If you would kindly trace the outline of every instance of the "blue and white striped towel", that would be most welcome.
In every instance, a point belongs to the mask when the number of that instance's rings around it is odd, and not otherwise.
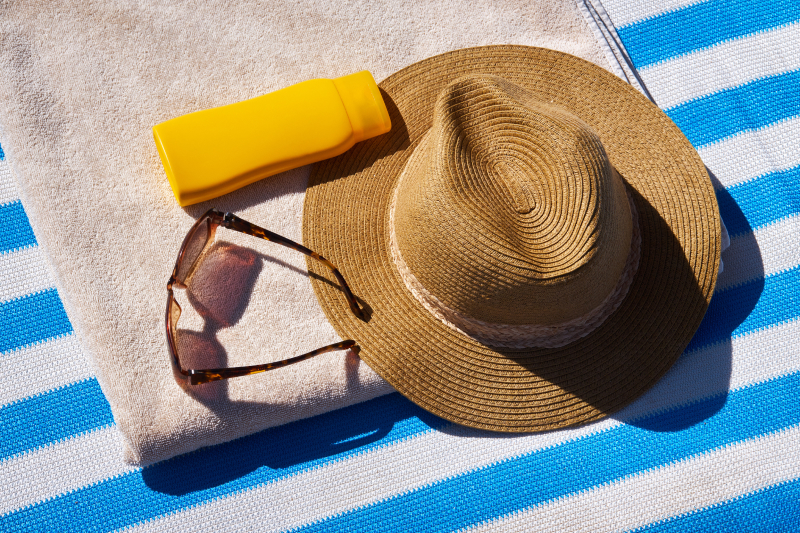
[[[704,323],[680,361],[654,389],[618,416],[581,428],[538,435],[498,436],[454,426],[430,415],[395,394],[139,469],[121,463],[112,415],[68,321],[5,165],[0,160],[0,211],[5,229],[0,234],[0,406],[0,528],[4,531],[199,530],[444,531],[468,529],[533,530],[796,531],[800,528],[800,249],[800,6],[796,0],[707,0],[702,2],[605,0],[589,2],[606,16],[645,88],[697,148],[716,181],[721,212],[732,238],[724,272]]]

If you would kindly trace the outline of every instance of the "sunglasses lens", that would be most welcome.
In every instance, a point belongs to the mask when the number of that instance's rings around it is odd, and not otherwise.
[[[181,314],[181,308],[173,298],[170,303],[170,311],[169,315],[170,325],[170,329],[173,336],[173,339],[177,341],[176,337],[177,331],[176,325],[179,318]]]
[[[194,228],[187,241],[184,246],[184,249],[177,275],[177,280],[184,283],[193,270],[209,239],[209,220],[207,219]]]
[[[170,294],[169,313],[168,319],[170,328],[169,335],[170,341],[168,344],[171,355],[170,360],[174,378],[180,383],[184,383],[187,377],[181,374],[177,351],[178,337],[177,323],[181,313],[181,308]]]

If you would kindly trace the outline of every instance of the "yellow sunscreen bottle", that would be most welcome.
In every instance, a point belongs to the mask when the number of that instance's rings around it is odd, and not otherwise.
[[[366,70],[334,79],[318,79],[306,81],[250,100],[181,116],[154,126],[153,133],[160,157],[178,203],[185,206],[215,198],[266,177],[341,154],[360,141],[388,132],[391,126],[387,109],[372,75]]]

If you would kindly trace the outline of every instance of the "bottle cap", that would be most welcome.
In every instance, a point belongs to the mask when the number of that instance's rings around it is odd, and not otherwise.
[[[351,123],[355,142],[358,142],[387,132],[392,128],[388,112],[379,89],[373,77],[369,71],[364,70],[356,73],[334,79],[333,81],[339,93]]]

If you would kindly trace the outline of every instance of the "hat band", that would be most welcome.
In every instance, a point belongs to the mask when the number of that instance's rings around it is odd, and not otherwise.
[[[401,182],[406,172],[402,172],[394,191],[389,213],[390,235],[390,248],[393,261],[407,289],[423,307],[445,325],[454,330],[488,346],[503,348],[521,349],[530,348],[556,348],[564,346],[588,335],[602,324],[609,316],[615,312],[627,295],[639,266],[641,247],[641,235],[638,222],[638,216],[632,196],[625,184],[632,220],[631,247],[623,271],[614,289],[596,308],[577,318],[554,325],[527,324],[522,325],[497,324],[474,319],[447,306],[422,285],[405,262],[400,251],[395,232],[395,211]]]

